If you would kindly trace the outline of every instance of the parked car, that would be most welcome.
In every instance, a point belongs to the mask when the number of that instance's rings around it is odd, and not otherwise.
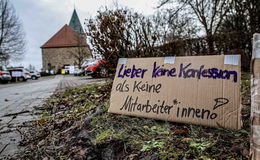
[[[12,77],[12,81],[17,81],[15,80],[22,81],[26,81],[31,78],[30,72],[26,69],[22,67],[10,67],[12,68],[8,68],[8,70],[10,73]]]
[[[108,75],[108,69],[105,67],[106,61],[102,59],[98,59],[100,60],[94,60],[87,64],[87,66],[85,68],[85,74],[88,75],[92,76],[93,78],[98,77],[107,77]]]
[[[74,76],[84,76],[85,75],[85,71],[82,69],[78,69],[74,72]]]
[[[0,66],[0,82],[3,83],[7,83],[11,80],[11,76],[6,67],[4,66]]]
[[[81,66],[81,68],[83,68],[87,67],[91,64],[97,60],[95,59],[91,59],[93,58],[89,59],[86,59]]]
[[[39,72],[35,70],[31,70],[30,73],[31,79],[35,80],[41,77],[40,73]]]

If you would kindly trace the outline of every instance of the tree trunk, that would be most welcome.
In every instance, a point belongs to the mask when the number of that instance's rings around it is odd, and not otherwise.
[[[207,38],[208,52],[209,55],[213,55],[215,53],[214,46],[214,42],[212,34],[208,34]]]

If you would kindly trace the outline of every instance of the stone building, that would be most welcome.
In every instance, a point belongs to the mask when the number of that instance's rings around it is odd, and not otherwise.
[[[84,33],[79,19],[76,10],[74,9],[69,25],[66,24],[54,35],[44,44],[41,46],[42,52],[42,59],[43,71],[49,71],[53,69],[54,73],[59,73],[61,69],[65,68],[65,66],[74,66],[81,65],[78,63],[82,63],[82,60],[86,59],[91,57],[91,53],[89,47],[86,42],[86,37]]]

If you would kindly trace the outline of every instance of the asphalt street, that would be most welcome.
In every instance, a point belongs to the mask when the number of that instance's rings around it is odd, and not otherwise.
[[[0,159],[4,159],[6,156],[15,154],[19,149],[18,144],[22,136],[20,130],[25,123],[31,121],[36,118],[35,111],[34,107],[41,106],[47,98],[51,96],[53,93],[58,92],[64,91],[68,88],[86,84],[94,83],[98,82],[102,83],[105,82],[105,79],[93,79],[89,77],[80,77],[68,76],[56,75],[58,76],[43,77],[37,80],[29,80],[28,82],[24,82],[5,84],[0,84]],[[16,113],[20,113],[16,115]]]

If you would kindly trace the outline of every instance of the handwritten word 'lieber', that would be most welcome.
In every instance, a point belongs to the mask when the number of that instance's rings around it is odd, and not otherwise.
[[[125,64],[122,64],[120,68],[118,73],[118,77],[122,78],[126,77],[135,78],[135,77],[139,78],[143,78],[145,73],[148,70],[146,69],[136,68],[134,64],[132,67],[133,68],[126,68],[128,67],[123,65]]]
[[[129,112],[133,112],[137,111],[141,112],[150,113],[150,112],[158,114],[167,114],[169,115],[171,110],[173,107],[173,105],[169,106],[170,105],[165,105],[165,101],[160,102],[160,100],[157,102],[162,104],[150,104],[150,100],[147,100],[145,104],[138,102],[138,98],[137,96],[134,100],[132,97],[133,96],[127,96],[123,105],[120,109],[121,110],[127,110]]]

